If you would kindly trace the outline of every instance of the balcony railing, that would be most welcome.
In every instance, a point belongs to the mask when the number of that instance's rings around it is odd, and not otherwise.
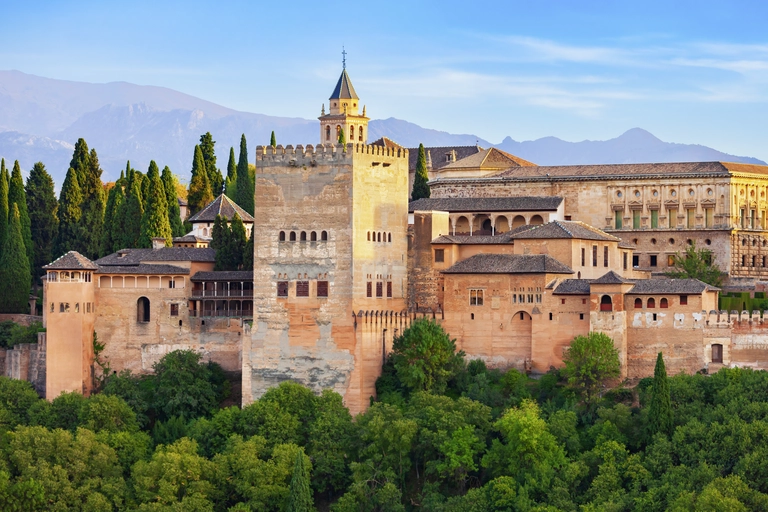
[[[189,317],[231,317],[235,318],[248,317],[253,317],[253,310],[189,310]]]
[[[229,298],[253,298],[253,290],[249,289],[245,290],[210,290],[192,289],[192,297],[206,297]]]

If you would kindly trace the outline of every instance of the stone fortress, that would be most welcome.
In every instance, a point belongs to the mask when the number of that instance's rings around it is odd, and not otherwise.
[[[394,338],[416,318],[427,316],[441,323],[469,358],[481,358],[491,366],[540,373],[562,364],[563,352],[574,337],[598,330],[610,335],[619,350],[624,378],[651,376],[657,352],[663,351],[670,372],[711,370],[730,365],[768,368],[768,320],[758,312],[717,312],[719,290],[696,280],[664,279],[670,256],[692,243],[711,249],[732,283],[748,284],[766,276],[768,167],[715,162],[701,163],[541,167],[493,148],[427,148],[432,197],[408,203],[417,153],[384,138],[367,144],[368,119],[345,68],[325,110],[323,104],[318,146],[256,147],[255,214],[253,218],[254,268],[235,272],[213,272],[214,252],[207,247],[210,219],[203,214],[190,238],[174,240],[174,247],[128,248],[93,262],[72,251],[46,266],[44,320],[47,330],[37,349],[47,361],[45,395],[50,399],[65,391],[92,392],[97,358],[115,371],[149,372],[160,357],[175,349],[193,349],[242,379],[242,402],[248,404],[280,381],[295,380],[313,388],[338,390],[353,413],[364,410],[375,393],[374,385]],[[222,196],[209,209],[231,216],[242,211]],[[94,355],[94,334],[106,349]],[[348,144],[336,144],[343,131]]]

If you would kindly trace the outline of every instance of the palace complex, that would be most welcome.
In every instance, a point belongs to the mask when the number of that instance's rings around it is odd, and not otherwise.
[[[148,372],[160,357],[175,349],[193,349],[241,378],[244,405],[283,380],[296,380],[316,390],[336,389],[353,413],[366,409],[393,339],[417,317],[429,316],[440,323],[469,358],[482,358],[489,366],[543,373],[562,364],[563,354],[574,337],[598,330],[610,335],[619,351],[624,378],[651,376],[657,353],[663,351],[669,372],[715,370],[724,364],[768,368],[768,319],[759,312],[718,312],[718,289],[697,280],[664,278],[673,257],[691,243],[711,250],[716,264],[728,274],[728,286],[749,286],[768,276],[768,167],[720,162],[542,167],[491,147],[426,148],[432,197],[409,202],[417,153],[384,138],[368,144],[368,119],[345,68],[319,120],[319,145],[256,147],[255,214],[251,217],[224,195],[192,218],[194,232],[173,241],[174,247],[128,248],[93,262],[72,251],[46,266],[44,321],[48,330],[39,351],[46,351],[45,394],[50,399],[65,391],[91,392],[95,371],[94,332],[105,348],[97,357],[115,371]],[[207,247],[216,213],[230,220],[237,212],[254,238],[254,268],[235,272],[213,272],[214,250]],[[337,144],[343,132],[347,145]]]

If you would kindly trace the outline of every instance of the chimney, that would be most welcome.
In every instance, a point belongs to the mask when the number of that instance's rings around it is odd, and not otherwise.
[[[153,237],[152,240],[152,249],[160,249],[165,247],[166,243],[166,239],[162,237]]]

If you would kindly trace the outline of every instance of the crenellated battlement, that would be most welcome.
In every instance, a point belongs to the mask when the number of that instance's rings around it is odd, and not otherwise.
[[[299,145],[295,146],[291,145],[273,147],[269,145],[256,147],[256,161],[279,162],[297,166],[312,165],[317,165],[318,161],[337,161],[351,159],[355,154],[377,156],[392,158],[408,159],[408,151],[404,148],[393,148],[376,145],[350,143],[345,146],[338,144],[319,144],[315,146],[310,144],[306,146]]]

